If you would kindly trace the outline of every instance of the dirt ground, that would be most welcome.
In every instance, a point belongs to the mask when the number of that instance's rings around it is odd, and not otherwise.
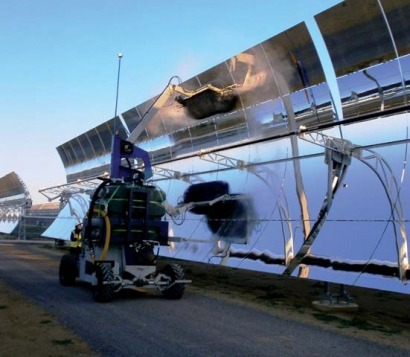
[[[30,356],[33,357],[70,357],[74,356],[83,357],[95,357],[84,341],[69,330],[61,326],[54,317],[38,306],[30,302],[28,298],[11,289],[4,281],[0,280],[0,333],[1,349],[0,356],[5,357]]]
[[[185,290],[214,296],[223,299],[233,300],[245,306],[251,306],[282,318],[294,320],[352,336],[364,338],[388,345],[399,346],[410,351],[410,295],[400,294],[356,287],[348,287],[349,294],[359,306],[355,312],[321,311],[313,308],[312,302],[321,300],[324,294],[324,283],[236,269],[183,261],[179,261],[185,269],[187,278],[192,279],[193,283],[188,285]],[[23,355],[38,356],[94,356],[82,339],[67,329],[59,325],[56,319],[45,311],[32,303],[25,297],[10,288],[0,279],[0,340],[2,344],[2,357]],[[168,260],[160,259],[159,267]]]

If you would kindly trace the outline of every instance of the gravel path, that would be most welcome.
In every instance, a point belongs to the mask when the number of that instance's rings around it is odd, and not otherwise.
[[[159,293],[124,293],[112,302],[105,304],[94,303],[88,286],[80,283],[73,287],[62,287],[58,282],[58,266],[61,253],[57,251],[40,249],[31,245],[0,244],[0,277],[57,317],[61,323],[68,326],[85,339],[89,346],[101,356],[233,356],[323,356],[330,355],[334,357],[363,356],[410,356],[410,351],[403,350],[356,338],[351,338],[310,325],[276,317],[268,313],[236,302],[209,296],[193,288],[187,287],[184,297],[176,301],[164,299]]]

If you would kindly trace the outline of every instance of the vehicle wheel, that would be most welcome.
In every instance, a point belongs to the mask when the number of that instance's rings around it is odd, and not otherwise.
[[[59,278],[60,284],[64,286],[68,286],[73,285],[77,276],[78,276],[77,263],[76,257],[72,255],[63,255],[60,262],[59,271]]]
[[[93,287],[93,296],[95,301],[100,302],[108,302],[113,299],[114,291],[114,285],[109,283],[114,281],[114,276],[111,264],[104,263],[97,265],[96,269],[97,285]]]
[[[167,264],[161,272],[167,276],[170,280],[170,285],[177,280],[185,280],[185,274],[183,269],[180,265],[176,264]],[[180,299],[184,293],[185,285],[181,283],[176,283],[167,288],[165,288],[162,292],[164,296],[170,299]]]

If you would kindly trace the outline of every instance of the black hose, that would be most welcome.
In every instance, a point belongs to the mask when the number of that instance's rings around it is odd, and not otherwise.
[[[97,200],[100,192],[107,184],[111,182],[111,180],[109,179],[103,179],[103,182],[99,185],[95,191],[91,200],[89,209],[87,215],[87,224],[85,228],[85,236],[88,241],[89,248],[93,251],[93,246],[91,234],[91,228],[92,218],[94,211],[94,207]]]

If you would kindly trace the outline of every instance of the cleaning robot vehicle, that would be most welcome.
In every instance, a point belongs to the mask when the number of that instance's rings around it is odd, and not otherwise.
[[[109,179],[101,178],[102,182],[92,195],[89,210],[83,221],[82,248],[78,254],[67,254],[62,256],[59,269],[59,279],[61,284],[65,286],[74,284],[77,277],[82,281],[92,284],[93,298],[99,302],[107,302],[113,299],[115,294],[123,289],[134,289],[139,287],[159,289],[167,298],[180,299],[184,292],[185,284],[191,281],[186,280],[183,268],[177,264],[168,264],[161,271],[157,270],[156,262],[160,247],[168,245],[168,222],[162,219],[165,214],[165,209],[162,203],[165,199],[165,192],[142,181],[152,176],[150,161],[148,155],[145,151],[122,139],[116,134],[113,140],[113,149],[111,155],[111,175]],[[144,172],[136,169],[131,164],[130,159],[143,161]],[[125,162],[128,166],[121,166]]]
[[[168,222],[162,219],[166,212],[165,192],[154,186],[148,185],[143,182],[153,176],[149,155],[146,151],[133,144],[151,119],[168,100],[174,100],[187,110],[187,115],[196,119],[207,117],[231,110],[237,99],[233,89],[240,89],[240,84],[221,88],[211,85],[206,85],[194,91],[190,91],[172,83],[172,77],[166,88],[143,116],[137,127],[126,140],[121,139],[118,132],[114,135],[111,156],[111,174],[109,179],[104,179],[93,194],[87,216],[83,221],[82,249],[78,255],[64,255],[60,261],[59,276],[61,285],[72,285],[76,278],[91,284],[95,301],[106,302],[112,300],[115,293],[125,288],[146,287],[158,288],[167,298],[178,299],[182,297],[185,285],[192,281],[186,280],[183,268],[177,264],[168,264],[159,273],[155,265],[160,246],[168,246]],[[201,202],[187,202],[173,210],[175,215],[198,206],[208,206],[225,199],[226,194],[211,201]],[[145,171],[136,170],[132,164],[131,159],[141,161]],[[237,60],[250,66],[251,60],[246,57]],[[249,69],[244,83],[251,78]],[[157,255],[153,252],[157,248]]]

